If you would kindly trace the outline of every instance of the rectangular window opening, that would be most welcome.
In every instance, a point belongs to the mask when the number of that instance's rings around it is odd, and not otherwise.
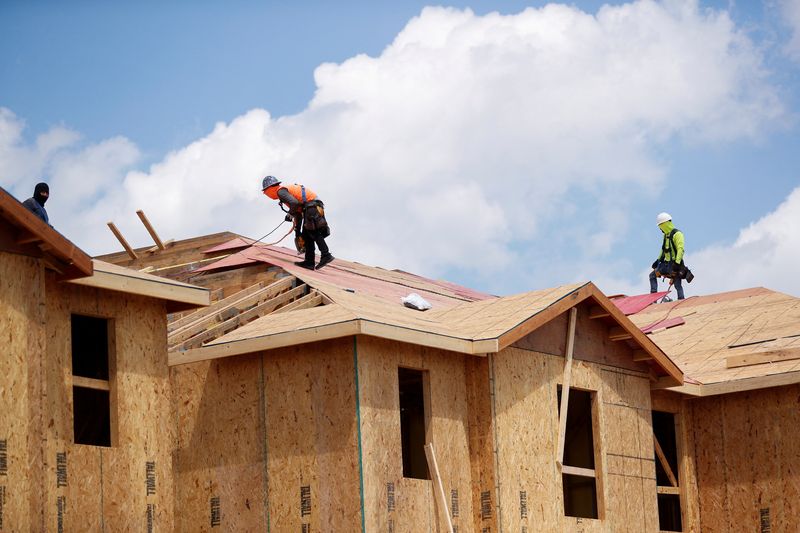
[[[430,476],[424,449],[426,442],[428,404],[426,400],[425,387],[425,371],[403,368],[398,368],[401,441],[403,469],[403,477],[410,478],[429,480]]]
[[[597,519],[599,517],[597,501],[597,486],[595,466],[595,455],[593,431],[593,392],[570,388],[567,411],[562,479],[564,502],[564,511],[566,516]],[[560,412],[562,389],[559,385],[557,395],[559,417]]]
[[[107,319],[74,314],[71,317],[73,397],[73,417],[74,443],[110,447],[111,443],[110,372],[110,329],[111,321]]]
[[[667,412],[653,411],[652,416],[654,435],[659,444],[664,457],[676,481],[678,481],[679,471],[678,452],[675,415]],[[658,493],[657,497],[659,517],[659,530],[664,531],[682,531],[682,518],[680,498],[679,494]],[[657,452],[655,452],[656,462],[656,479],[660,492],[664,490],[675,490],[679,487],[674,486]]]

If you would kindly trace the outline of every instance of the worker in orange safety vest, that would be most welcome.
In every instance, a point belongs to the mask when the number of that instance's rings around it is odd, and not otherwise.
[[[262,192],[271,199],[278,200],[281,206],[287,213],[287,220],[293,220],[296,234],[295,242],[298,252],[305,254],[303,261],[294,263],[298,266],[312,270],[321,268],[334,260],[324,239],[330,235],[330,229],[325,218],[324,205],[313,191],[300,184],[282,185],[280,180],[272,176],[266,176],[262,182]],[[315,243],[319,248],[321,255],[319,262],[315,265]]]

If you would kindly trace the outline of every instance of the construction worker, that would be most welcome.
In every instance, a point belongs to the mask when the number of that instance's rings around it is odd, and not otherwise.
[[[324,215],[324,205],[313,191],[299,184],[281,185],[281,181],[273,176],[266,176],[262,182],[262,192],[271,199],[278,200],[283,210],[287,212],[287,220],[293,220],[296,234],[295,242],[298,252],[305,253],[305,260],[294,264],[312,270],[319,269],[331,262],[334,258],[325,242],[325,237],[330,236],[330,230]],[[319,248],[321,255],[319,263],[315,265],[315,243]]]
[[[49,223],[49,218],[44,206],[45,203],[49,197],[49,187],[46,183],[40,182],[35,187],[33,196],[24,201],[23,204],[26,208],[46,223]]]
[[[651,293],[657,292],[657,277],[661,276],[672,279],[677,292],[677,298],[680,300],[684,299],[684,292],[682,286],[682,278],[692,275],[683,263],[685,241],[683,233],[674,226],[671,215],[665,212],[657,214],[657,224],[663,235],[663,239],[661,253],[652,265],[653,269],[649,276]]]

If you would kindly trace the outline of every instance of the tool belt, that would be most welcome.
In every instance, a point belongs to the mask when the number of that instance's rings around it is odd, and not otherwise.
[[[325,230],[326,236],[329,235],[330,231],[325,217],[324,206],[323,202],[319,200],[314,200],[305,203],[302,208],[303,220],[303,229],[310,231]]]

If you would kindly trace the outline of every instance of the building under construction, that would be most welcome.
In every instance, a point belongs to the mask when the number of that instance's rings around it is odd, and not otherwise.
[[[543,531],[797,531],[800,527],[800,300],[761,288],[654,305],[660,295],[608,298],[589,281],[501,298],[404,272],[370,267],[338,259],[318,272],[297,268],[295,252],[225,233],[166,243],[153,234],[157,245],[90,259],[3,192],[0,205],[0,329],[5,330],[0,423],[0,531],[456,531],[460,532]],[[413,292],[433,305],[427,312],[406,308],[400,300]]]

